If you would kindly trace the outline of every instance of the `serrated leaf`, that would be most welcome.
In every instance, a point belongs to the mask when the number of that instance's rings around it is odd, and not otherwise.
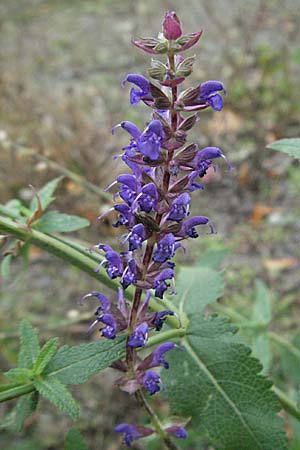
[[[12,254],[5,255],[1,262],[1,274],[4,281],[9,281],[11,276],[10,274],[10,270],[12,258]]]
[[[11,200],[7,202],[4,206],[5,208],[17,217],[19,217],[22,215],[21,212],[22,204],[20,200],[16,199],[11,199]]]
[[[65,177],[61,176],[54,179],[49,182],[38,191],[37,193],[40,200],[42,209],[45,210],[55,199],[52,194],[53,194],[57,187],[59,183],[59,182]],[[30,209],[32,212],[36,210],[38,205],[37,206],[37,202],[36,198],[33,198],[30,204]]]
[[[62,411],[66,413],[74,420],[78,419],[80,413],[80,409],[78,405],[69,391],[65,386],[65,385],[55,378],[53,377],[48,377],[34,382],[34,385],[38,392]]]
[[[287,139],[282,139],[274,142],[268,145],[267,144],[267,149],[270,149],[286,153],[294,158],[299,159],[300,159],[300,138],[285,138]]]
[[[37,357],[34,363],[32,371],[34,372],[34,374],[38,375],[42,374],[42,373],[47,365],[54,355],[56,353],[59,340],[58,338],[53,338],[46,342],[45,344],[41,349],[37,356]]]
[[[170,368],[162,373],[169,399],[172,414],[183,416],[192,416],[193,427],[198,431],[198,435],[207,435],[210,442],[220,450],[288,450],[287,443],[282,427],[281,419],[277,415],[280,408],[279,403],[274,393],[270,390],[271,382],[266,378],[260,375],[261,366],[258,361],[250,356],[250,349],[241,343],[239,337],[234,334],[235,330],[225,319],[214,316],[207,318],[194,314],[189,324],[186,337],[181,341],[185,351],[172,351],[168,357]]]
[[[257,279],[255,283],[255,296],[254,303],[252,311],[252,319],[257,322],[261,322],[267,324],[271,321],[272,317],[272,307],[271,303],[270,294],[268,288],[262,280]],[[258,358],[263,365],[263,372],[267,373],[269,368],[271,357],[270,345],[269,338],[267,334],[266,329],[257,329],[252,335],[251,340],[252,348],[254,356]]]
[[[21,345],[19,355],[19,364],[18,362],[19,367],[28,368],[32,368],[35,360],[40,349],[38,340],[36,332],[29,322],[25,319],[21,322],[20,331],[20,341]]]
[[[18,368],[15,368],[11,369],[4,374],[11,382],[15,383],[24,384],[31,380],[30,379],[32,375],[32,371],[30,369],[17,367]]]
[[[110,340],[101,340],[77,346],[64,346],[59,349],[47,366],[44,372],[46,374],[50,377],[54,377],[65,384],[79,384],[85,382],[89,376],[106,368],[115,361],[123,357],[125,353],[125,337],[120,336],[112,341]]]
[[[270,365],[271,358],[270,341],[267,333],[262,331],[258,331],[253,334],[251,342],[252,351],[254,356],[259,359],[263,366],[263,373],[267,375]]]
[[[78,230],[83,228],[89,226],[89,221],[86,219],[78,216],[61,213],[54,211],[49,211],[42,215],[42,217],[33,224],[32,228],[36,229],[45,233],[62,232],[69,232]]]
[[[65,450],[88,450],[88,449],[80,433],[75,428],[71,428],[68,432],[66,436],[65,443]]]
[[[270,294],[268,288],[263,281],[257,279],[255,283],[255,299],[253,307],[252,315],[252,319],[258,321],[269,323],[272,318],[272,307],[271,303]]]
[[[2,428],[8,428],[12,431],[17,432],[21,432],[23,424],[26,418],[36,409],[38,401],[39,395],[37,391],[35,391],[30,394],[24,396],[19,399],[16,405],[10,413],[6,415],[1,425]]]
[[[181,313],[192,314],[201,312],[207,305],[217,300],[222,295],[223,289],[223,275],[207,267],[194,267],[182,266],[176,280],[176,290],[177,294],[172,301],[177,305]]]
[[[208,267],[212,269],[217,270],[219,269],[220,265],[226,256],[230,253],[229,249],[225,248],[220,248],[222,249],[212,249],[208,250],[202,255],[197,259],[195,265],[204,267]]]

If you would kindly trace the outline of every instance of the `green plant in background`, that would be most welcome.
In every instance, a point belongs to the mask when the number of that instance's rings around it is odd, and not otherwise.
[[[278,398],[286,410],[299,420],[300,415],[293,403],[277,388],[272,393],[270,380],[259,374],[262,368],[258,360],[250,356],[250,349],[237,333],[237,327],[215,314],[205,315],[205,309],[221,297],[223,289],[223,275],[217,269],[224,255],[222,251],[203,255],[193,267],[181,267],[177,279],[177,297],[162,299],[166,281],[174,277],[158,278],[158,273],[146,280],[127,265],[121,277],[126,299],[131,300],[134,287],[124,288],[124,278],[132,271],[130,283],[136,286],[129,318],[129,328],[125,326],[117,337],[72,347],[65,346],[58,348],[58,338],[51,339],[40,348],[35,332],[28,322],[23,321],[20,328],[21,346],[18,367],[5,373],[10,383],[1,388],[0,397],[2,401],[20,397],[16,406],[6,418],[3,425],[17,431],[21,428],[24,420],[36,407],[40,394],[74,419],[79,416],[79,409],[65,385],[83,383],[92,375],[111,365],[127,374],[119,383],[128,391],[136,392],[137,398],[148,414],[153,428],[124,424],[125,442],[130,445],[133,440],[145,436],[147,448],[157,448],[153,427],[168,449],[178,449],[172,438],[186,438],[183,448],[195,445],[200,449],[198,439],[214,444],[218,449],[237,450],[285,450],[287,444],[277,412],[280,408]],[[141,227],[133,229],[142,223],[146,235],[151,230],[144,255],[149,261],[155,247],[156,263],[166,263],[174,253],[175,242],[180,243],[183,230],[193,238],[194,230],[182,227],[188,214],[189,196],[182,197],[182,189],[193,191],[195,177],[188,177],[172,185],[167,212],[158,209],[155,222],[147,214],[153,209],[152,202],[168,196],[170,189],[169,180],[175,175],[176,163],[184,170],[192,163],[190,175],[205,173],[215,157],[224,155],[206,151],[207,158],[197,158],[197,147],[188,146],[174,152],[184,144],[183,135],[197,120],[194,115],[183,120],[178,111],[192,111],[210,106],[218,111],[222,105],[218,85],[205,96],[201,88],[187,90],[179,99],[184,103],[177,102],[177,82],[182,70],[183,78],[189,74],[193,61],[178,58],[177,72],[173,74],[174,54],[196,38],[196,33],[190,35],[138,41],[138,45],[150,53],[168,53],[169,65],[153,61],[151,75],[173,92],[169,99],[167,89],[145,83],[141,76],[133,81],[141,89],[131,91],[131,101],[141,100],[159,110],[163,108],[170,110],[170,116],[162,114],[142,133],[124,122],[120,125],[133,136],[126,157],[130,163],[153,167],[165,166],[161,184],[153,169],[143,173],[144,179],[132,210],[124,209],[119,220],[132,220],[127,238],[133,251],[140,246],[140,240],[146,240]],[[118,285],[111,271],[116,269],[118,262],[112,249],[101,247],[105,252],[105,259],[96,253],[88,253],[80,243],[50,233],[73,231],[87,225],[84,219],[53,212],[43,212],[53,199],[53,192],[60,180],[56,178],[42,189],[28,209],[16,199],[1,207],[0,231],[14,240],[8,246],[25,257],[24,246],[20,248],[18,241],[25,241],[25,247],[34,244],[69,262],[116,290]],[[251,318],[237,314],[235,318],[249,334],[256,353],[268,368],[270,357],[268,345],[272,335],[267,329],[271,319],[271,305],[266,287],[258,280],[256,287],[256,299]],[[162,371],[161,375],[166,388],[165,393],[173,419],[166,420],[156,415],[145,397],[145,392],[156,393],[159,376],[141,381],[136,374],[136,364],[144,361],[143,376],[149,375],[155,352],[151,346],[170,344],[174,339],[179,347],[168,355],[169,370]],[[108,338],[118,330],[112,319],[103,316],[110,314],[106,303],[98,293],[92,292],[100,301],[95,322],[104,324],[102,334]],[[154,334],[147,340],[142,324],[151,324],[158,318],[165,320],[168,315],[164,331]],[[150,299],[151,315],[140,309],[141,288],[146,289],[154,288],[156,296]],[[65,442],[66,449],[86,448],[76,430],[70,430]],[[117,179],[121,185],[120,194],[127,205],[132,206],[128,198],[133,190],[127,178]],[[173,217],[173,228],[157,237],[154,233],[159,233],[163,214]],[[170,24],[164,26],[165,35],[168,25],[177,36],[181,25],[175,15],[171,13]],[[172,144],[161,148],[161,144],[170,129]],[[102,263],[107,271],[108,276],[95,272],[97,263]],[[141,197],[145,194],[143,209],[147,213],[142,215],[136,204]],[[7,255],[2,264],[2,271],[7,279],[9,262]],[[178,241],[161,243],[161,239],[171,233]],[[187,439],[183,426],[190,417],[191,422]],[[152,352],[143,360],[145,347]],[[160,267],[160,274],[173,266]],[[143,345],[128,345],[135,340]],[[124,309],[128,307],[124,301],[120,306]],[[159,319],[157,329],[164,325]],[[145,280],[154,284],[141,285]],[[135,153],[137,147],[143,157]],[[126,366],[123,359],[126,352]],[[225,308],[226,315],[231,312]]]

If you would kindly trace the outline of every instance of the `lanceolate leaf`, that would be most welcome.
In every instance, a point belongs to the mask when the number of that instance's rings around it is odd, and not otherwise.
[[[66,436],[65,443],[65,450],[88,450],[86,445],[81,435],[75,428],[71,428],[68,432]]]
[[[185,352],[173,351],[169,356],[170,369],[163,372],[163,380],[166,385],[166,392],[170,391],[169,400],[172,413],[177,415],[192,416],[192,424],[199,434],[206,434],[210,442],[220,450],[288,450],[287,443],[282,428],[282,423],[277,415],[279,404],[275,394],[270,390],[271,382],[266,378],[260,375],[261,367],[260,363],[250,356],[250,349],[241,343],[238,337],[234,334],[236,330],[223,319],[216,316],[205,318],[200,315],[194,315],[191,319],[187,332],[187,336],[182,340]]]
[[[282,139],[274,142],[268,145],[267,148],[285,153],[297,159],[300,159],[300,138],[285,138],[287,139]]]
[[[1,262],[0,267],[1,275],[4,281],[9,281],[10,277],[10,271],[12,256],[12,254],[7,254],[9,255],[5,255]]]
[[[59,182],[65,177],[61,176],[54,179],[49,182],[38,191],[38,196],[40,200],[43,211],[44,210],[48,207],[47,206],[55,200],[55,198],[53,194],[57,187],[59,183]],[[33,213],[37,208],[37,202],[36,198],[33,198],[30,204],[30,209]]]
[[[53,338],[48,341],[47,341],[38,354],[33,366],[33,371],[35,375],[39,375],[42,373],[49,362],[54,355],[56,353],[59,339],[57,338]]]
[[[31,369],[39,351],[39,344],[36,332],[29,322],[26,320],[22,320],[20,328],[20,338],[21,346],[19,356],[19,367]]]
[[[180,269],[176,282],[176,288],[177,294],[174,299],[174,303],[178,306],[180,313],[192,314],[201,312],[208,304],[214,302],[222,295],[223,287],[223,275],[207,267],[192,267],[182,266]]]
[[[42,379],[34,382],[34,386],[41,395],[46,398],[63,412],[67,413],[72,419],[76,420],[79,416],[80,411],[79,407],[69,391],[61,382],[53,377],[47,377],[46,379]]]
[[[16,405],[13,409],[4,419],[1,425],[4,428],[8,428],[15,432],[20,432],[22,428],[23,423],[28,416],[36,409],[38,401],[39,395],[37,391],[35,391],[30,394],[24,396],[19,399]]]
[[[68,232],[75,231],[88,226],[89,222],[87,219],[73,215],[64,214],[56,211],[49,211],[42,215],[40,219],[36,221],[32,227],[45,233],[64,232]]]
[[[79,384],[84,382],[93,374],[108,367],[111,363],[124,356],[125,350],[125,338],[121,336],[113,340],[101,340],[94,342],[77,346],[65,346],[61,347],[46,367],[44,373],[59,380],[65,384]]]

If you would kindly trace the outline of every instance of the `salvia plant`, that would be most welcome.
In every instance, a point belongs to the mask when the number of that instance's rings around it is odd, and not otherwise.
[[[92,375],[109,366],[119,372],[115,386],[135,397],[141,412],[139,424],[125,420],[115,426],[115,432],[121,434],[124,446],[136,446],[139,439],[144,448],[204,448],[205,443],[226,450],[285,450],[287,444],[278,413],[280,404],[270,381],[259,373],[262,368],[228,320],[216,315],[203,315],[203,309],[221,296],[223,283],[222,273],[215,271],[223,254],[203,255],[194,267],[183,267],[177,273],[174,261],[176,253],[186,251],[187,241],[215,233],[208,216],[190,214],[191,199],[194,191],[204,190],[201,181],[209,169],[217,170],[216,161],[225,161],[219,170],[228,171],[232,168],[222,150],[216,147],[199,148],[197,144],[188,141],[188,131],[199,124],[199,114],[208,109],[221,112],[226,91],[221,81],[211,80],[202,82],[193,87],[181,88],[187,77],[192,73],[195,57],[182,55],[199,41],[203,31],[183,34],[181,24],[175,12],[166,12],[159,37],[134,40],[134,45],[153,57],[149,71],[150,79],[132,72],[124,77],[122,87],[130,86],[130,105],[141,103],[150,108],[151,116],[142,130],[132,122],[124,121],[113,127],[112,134],[123,130],[128,137],[128,143],[116,158],[121,158],[126,168],[106,189],[116,200],[113,207],[100,216],[113,214],[117,217],[112,226],[122,230],[116,250],[104,243],[96,244],[87,250],[78,243],[66,240],[48,233],[72,231],[87,225],[82,219],[44,210],[53,200],[52,193],[61,179],[55,179],[36,194],[29,211],[16,199],[1,208],[1,213],[15,220],[1,219],[1,231],[15,238],[10,247],[16,247],[16,240],[27,241],[22,250],[25,255],[26,244],[33,243],[67,260],[114,289],[116,293],[109,298],[100,290],[84,294],[80,303],[98,301],[94,317],[87,329],[88,334],[96,326],[100,333],[99,339],[88,344],[58,347],[58,338],[53,338],[41,347],[34,329],[26,320],[21,323],[20,332],[21,344],[18,367],[5,373],[10,383],[1,387],[0,397],[2,401],[20,397],[16,406],[5,419],[3,426],[19,432],[26,417],[35,410],[40,394],[76,420],[80,409],[65,385],[83,383]],[[71,429],[66,438],[66,449],[86,448],[76,430]],[[165,417],[155,410],[152,399],[161,394],[169,405],[169,414]],[[282,405],[296,417],[300,414],[277,389]],[[266,326],[272,317],[269,312],[264,318]],[[264,287],[258,283],[259,291],[265,295]]]

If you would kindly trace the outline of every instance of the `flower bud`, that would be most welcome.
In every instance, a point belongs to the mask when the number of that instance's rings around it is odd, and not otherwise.
[[[176,76],[179,77],[184,77],[189,76],[192,72],[193,68],[193,64],[195,60],[195,56],[193,56],[191,57],[185,58],[178,66],[176,72]]]
[[[152,59],[151,63],[151,67],[152,68],[148,69],[149,74],[151,77],[160,81],[162,81],[166,72],[168,69],[165,64],[164,65],[161,61],[154,59]]]
[[[169,40],[174,40],[179,38],[182,34],[181,24],[179,19],[174,11],[167,11],[165,14],[164,19],[162,24],[163,32],[164,37]]]

